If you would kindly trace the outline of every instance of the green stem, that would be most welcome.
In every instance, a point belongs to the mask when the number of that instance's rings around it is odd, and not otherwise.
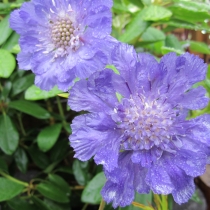
[[[168,196],[166,195],[161,195],[162,201],[162,210],[168,210]]]
[[[87,208],[89,204],[87,203],[83,206],[82,210],[86,210],[86,208]]]
[[[1,175],[9,180],[13,181],[14,182],[22,185],[26,187],[30,186],[29,185],[28,183],[21,181],[13,177],[12,177],[9,175],[1,171],[0,170],[0,175]]]
[[[102,199],[98,210],[104,210],[106,204],[104,200]]]
[[[27,135],[24,128],[22,121],[21,116],[20,114],[17,114],[20,127],[22,133],[25,137]]]
[[[59,97],[57,95],[56,98],[58,106],[59,112],[62,118],[62,123],[65,129],[66,125],[67,127],[67,122],[66,122],[64,113],[62,105]]]

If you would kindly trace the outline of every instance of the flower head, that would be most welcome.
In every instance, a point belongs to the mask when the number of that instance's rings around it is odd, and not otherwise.
[[[132,47],[120,43],[113,52],[112,56],[113,62],[119,73],[119,75],[108,69],[93,74],[88,80],[82,80],[77,83],[70,92],[69,104],[72,109],[78,111],[84,110],[90,112],[75,118],[72,125],[73,133],[70,137],[70,142],[76,153],[74,156],[84,161],[94,156],[95,163],[103,165],[107,181],[102,191],[102,196],[108,203],[113,202],[113,207],[129,205],[134,200],[135,190],[139,193],[147,193],[151,190],[158,194],[172,194],[176,202],[180,204],[187,201],[194,192],[194,185],[193,178],[204,173],[205,167],[209,160],[210,152],[210,115],[200,116],[194,119],[186,120],[189,110],[202,109],[208,104],[209,100],[205,95],[205,89],[201,87],[192,88],[192,85],[204,79],[206,71],[206,66],[201,59],[188,53],[178,56],[174,52],[163,56],[159,63],[150,54],[137,54]]]
[[[23,3],[22,7],[11,14],[10,23],[11,27],[21,36],[19,42],[21,50],[17,58],[20,68],[27,70],[31,69],[36,76],[35,81],[36,85],[43,89],[47,90],[51,89],[54,85],[58,85],[60,89],[67,91],[72,84],[75,78],[86,78],[94,72],[102,69],[106,65],[110,49],[114,45],[115,40],[109,36],[111,29],[112,18],[110,9],[112,5],[112,1],[90,0],[31,0],[31,2]]]

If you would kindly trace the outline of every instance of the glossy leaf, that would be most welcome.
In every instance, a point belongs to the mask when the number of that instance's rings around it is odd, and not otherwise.
[[[3,49],[7,50],[11,52],[14,47],[18,44],[18,41],[20,37],[17,33],[13,32],[8,39],[2,46],[2,50]]]
[[[36,206],[32,204],[31,204],[25,200],[23,199],[21,199],[17,197],[16,197],[8,201],[7,202],[8,206],[13,210],[37,210]]]
[[[88,162],[82,162],[77,159],[75,159],[73,163],[73,173],[75,177],[76,181],[77,179],[78,184],[83,185],[85,185],[87,183],[88,179],[88,174],[86,169]]]
[[[189,41],[190,49],[191,51],[200,53],[205,54],[210,54],[210,49],[207,44],[206,44],[202,42],[193,41]]]
[[[31,198],[34,203],[38,208],[37,210],[52,210],[46,205],[48,204],[44,204],[46,203],[37,197],[36,196],[32,196]]]
[[[61,190],[60,188],[53,184],[49,182],[44,182],[46,183],[41,183],[36,186],[36,188],[39,192],[40,193],[45,197],[60,203],[67,203],[69,202],[69,198],[67,197],[66,193]]]
[[[157,42],[160,41],[165,40],[165,35],[162,31],[157,29],[153,27],[149,27],[142,35],[140,39],[140,40],[139,44],[141,45],[149,43]]]
[[[48,156],[42,152],[35,146],[34,145],[32,146],[28,149],[29,154],[33,160],[36,165],[42,169],[46,169],[49,166],[50,162]]]
[[[169,10],[163,7],[155,5],[151,5],[149,6],[144,8],[142,12],[144,13],[144,15],[143,20],[148,21],[158,21],[166,19],[168,19],[172,16],[172,12]]]
[[[18,101],[13,101],[9,103],[9,107],[17,110],[30,115],[39,119],[46,119],[50,118],[50,116],[49,112],[37,104],[36,103],[23,100],[16,100]]]
[[[162,51],[161,48],[165,45],[165,41],[159,41],[157,42],[156,42],[144,45],[144,48],[149,50],[149,52],[154,54],[157,55],[162,55]]]
[[[50,153],[50,157],[51,161],[56,162],[54,161],[62,160],[66,155],[69,147],[69,143],[68,140],[64,139],[66,140],[61,140],[57,141],[53,148],[51,149]]]
[[[44,152],[48,151],[49,150],[53,147],[57,140],[61,131],[62,125],[60,124],[56,124],[49,126],[45,128],[38,134],[37,141],[39,148]]]
[[[114,0],[116,1],[113,1],[113,8],[112,8],[114,12],[118,13],[125,12],[129,12],[129,10],[127,6],[123,4],[122,3],[122,2],[118,0]]]
[[[44,201],[45,205],[47,205],[50,210],[71,210],[70,207],[71,206],[67,203],[68,204],[63,203],[59,203],[59,204],[50,200],[45,198]]]
[[[3,201],[9,200],[11,199],[20,193],[21,193],[24,188],[24,186],[12,181],[5,178],[0,177],[0,202]]]
[[[16,64],[15,58],[14,57],[11,53],[6,50],[2,49],[0,49],[0,77],[7,78],[11,75],[15,68]]]
[[[12,87],[12,83],[9,81],[5,82],[5,83],[3,87],[2,94],[1,92],[2,96],[2,100],[6,102],[8,99],[8,97]]]
[[[38,100],[45,99],[56,96],[58,94],[63,92],[60,90],[55,86],[52,90],[48,91],[41,90],[41,89],[34,85],[31,86],[26,90],[25,95],[25,99],[28,100]]]
[[[69,185],[61,176],[54,174],[49,174],[48,177],[51,183],[52,183],[56,186],[60,188],[63,192],[65,192],[67,196],[69,196],[71,191]]]
[[[132,40],[138,39],[143,32],[149,27],[151,23],[143,20],[144,14],[142,11],[139,11],[135,16],[126,27],[125,31],[119,38],[119,40],[123,42],[131,43],[134,41]]]
[[[7,15],[2,21],[1,19],[0,26],[0,45],[2,45],[8,38],[12,32],[12,30],[9,25],[9,17],[11,16]],[[0,53],[1,55],[1,51]]]
[[[21,148],[19,147],[15,153],[14,155],[15,161],[17,165],[17,166],[22,173],[25,173],[27,170],[28,158],[25,151]]]
[[[182,20],[174,19],[170,19],[172,20],[165,22],[161,22],[164,24],[168,24],[166,25],[172,26],[176,28],[183,28],[195,30],[204,30],[208,32],[210,32],[210,27],[203,22],[203,24],[190,23],[190,22]]]
[[[32,85],[34,82],[34,76],[33,74],[29,74],[29,75],[22,77],[21,77],[14,81],[12,90],[12,94],[13,96],[18,94],[22,92]]]
[[[97,204],[99,204],[101,200],[101,193],[100,195],[101,190],[104,185],[106,180],[105,176],[103,172],[102,172],[98,174],[97,174],[88,184],[83,191],[82,195],[81,200],[86,203]]]
[[[174,52],[178,55],[180,55],[184,53],[184,51],[181,51],[181,50],[170,47],[166,47],[164,46],[160,49],[162,50],[162,54],[166,54],[170,52]]]
[[[172,34],[168,35],[166,37],[165,43],[167,48],[168,47],[174,48],[179,50],[183,50],[182,46],[177,37]]]
[[[13,125],[13,124],[9,116],[5,115],[1,115],[3,116],[0,116],[0,147],[3,151],[5,153],[9,155],[13,154],[13,153],[16,149],[18,145],[19,137],[19,135],[17,131]]]
[[[168,8],[173,12],[173,16],[178,19],[190,22],[201,22],[205,20],[210,18],[209,9],[209,5],[198,2],[188,1],[178,1]]]

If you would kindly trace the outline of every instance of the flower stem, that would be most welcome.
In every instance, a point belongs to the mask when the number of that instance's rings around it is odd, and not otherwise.
[[[104,210],[106,204],[104,200],[102,199],[98,210]]]
[[[63,110],[61,102],[59,97],[57,95],[56,98],[58,106],[59,112],[62,118],[62,123],[64,127],[65,128],[67,124],[67,122],[66,122]]]
[[[19,184],[24,186],[27,187],[29,186],[29,184],[25,182],[19,180],[15,178],[10,176],[10,175],[7,174],[2,171],[0,171],[0,175],[1,175],[7,179]]]
[[[87,208],[89,204],[87,203],[83,206],[82,210],[86,210],[86,208]]]
[[[25,137],[27,135],[24,128],[22,121],[21,115],[19,114],[17,114],[20,127],[22,133]]]

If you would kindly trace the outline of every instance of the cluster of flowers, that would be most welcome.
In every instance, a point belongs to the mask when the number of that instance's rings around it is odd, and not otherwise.
[[[178,56],[172,52],[163,56],[159,62],[151,55],[144,53],[137,54],[133,47],[119,42],[110,36],[112,19],[111,12],[112,0],[33,0],[29,3],[24,3],[20,9],[13,12],[10,19],[11,26],[20,36],[20,43],[21,51],[17,58],[20,68],[26,70],[31,69],[36,76],[35,84],[45,90],[50,90],[55,84],[64,91],[70,91],[70,96],[68,102],[71,108],[76,111],[88,110],[88,114],[77,116],[73,121],[70,142],[75,151],[75,157],[83,161],[89,160],[92,156],[97,164],[102,164],[107,180],[102,190],[102,195],[105,201],[113,203],[113,207],[129,205],[134,199],[135,191],[139,193],[147,193],[151,190],[158,194],[172,194],[176,202],[180,204],[187,201],[192,195],[194,191],[194,178],[204,173],[206,164],[210,162],[210,115],[204,115],[190,120],[186,120],[189,110],[202,109],[208,104],[209,100],[205,95],[205,89],[201,87],[192,88],[192,85],[204,79],[207,65],[199,58],[188,53]],[[107,64],[116,66],[117,71],[104,68]],[[75,78],[80,78],[79,82],[75,82]]]

